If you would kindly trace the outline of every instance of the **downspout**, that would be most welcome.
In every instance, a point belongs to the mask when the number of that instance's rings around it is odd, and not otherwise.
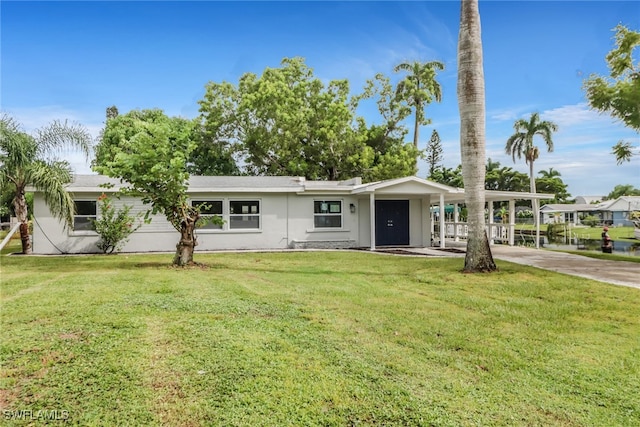
[[[369,195],[370,207],[370,248],[373,252],[376,248],[375,241],[376,236],[375,229],[375,195],[373,191]]]

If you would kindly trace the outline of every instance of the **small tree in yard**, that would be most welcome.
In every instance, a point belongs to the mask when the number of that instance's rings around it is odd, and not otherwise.
[[[140,215],[133,216],[129,214],[133,206],[125,205],[120,209],[116,210],[111,199],[103,193],[98,199],[100,210],[100,215],[99,219],[93,221],[94,229],[100,235],[100,240],[97,245],[102,252],[108,254],[119,252],[127,241],[129,236],[142,225],[138,220]]]
[[[23,254],[32,254],[32,246],[29,234],[29,220],[28,197],[25,189],[30,186],[42,192],[44,200],[52,214],[67,226],[72,225],[74,212],[74,203],[70,194],[65,190],[65,186],[72,181],[73,171],[69,162],[56,158],[68,148],[78,149],[88,158],[93,142],[88,130],[83,126],[66,122],[55,121],[29,134],[23,132],[18,122],[8,115],[1,115],[0,120],[0,189],[9,193],[12,200],[15,214],[19,222]]]
[[[183,266],[193,264],[193,254],[196,244],[195,228],[200,216],[199,209],[188,204],[187,190],[189,175],[187,171],[187,159],[196,146],[197,129],[194,121],[176,117],[170,118],[159,109],[152,110],[134,110],[126,114],[108,118],[101,140],[96,148],[96,157],[93,167],[95,171],[108,176],[119,178],[125,187],[121,189],[121,193],[140,197],[143,203],[152,205],[147,212],[146,218],[151,214],[162,213],[180,234],[180,239],[176,246],[176,253],[173,261],[174,265]]]

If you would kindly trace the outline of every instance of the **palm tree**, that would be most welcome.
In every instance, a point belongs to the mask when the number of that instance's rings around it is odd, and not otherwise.
[[[514,124],[515,133],[507,140],[505,150],[507,154],[511,155],[515,163],[516,156],[520,158],[524,157],[527,164],[529,164],[530,186],[531,193],[535,193],[534,163],[539,157],[540,151],[538,147],[533,144],[533,140],[536,135],[542,137],[547,147],[548,152],[553,152],[553,146],[552,133],[558,131],[558,126],[554,123],[550,121],[541,121],[538,112],[532,114],[529,120],[521,119],[517,120]]]
[[[554,167],[551,167],[547,170],[542,170],[537,173],[542,176],[540,177],[543,178],[550,178],[548,179],[559,177],[561,176],[561,173],[553,168]]]
[[[29,215],[25,194],[27,185],[43,192],[45,202],[54,216],[69,225],[73,224],[74,202],[64,186],[72,180],[72,170],[68,162],[55,157],[63,148],[78,147],[88,159],[92,144],[92,139],[88,131],[83,126],[56,121],[36,131],[33,136],[22,131],[18,123],[12,118],[3,114],[0,118],[0,187],[9,188],[13,195],[13,205],[16,216],[19,220],[23,254],[30,254],[32,250],[29,235],[28,219]]]
[[[514,124],[515,133],[507,141],[505,149],[506,153],[511,155],[514,162],[517,155],[518,158],[524,157],[526,162],[529,166],[530,189],[531,193],[536,193],[536,186],[534,174],[534,162],[538,159],[540,152],[539,148],[533,144],[533,140],[536,135],[541,136],[546,145],[548,152],[552,152],[553,148],[552,133],[558,131],[558,126],[554,123],[550,121],[541,121],[538,112],[532,114],[529,120],[521,119],[517,120]],[[536,248],[539,241],[538,235],[539,225],[538,200],[533,198],[532,203],[536,228]]]
[[[466,206],[468,210],[468,236],[464,272],[488,272],[497,270],[492,256],[485,228],[485,143],[485,94],[480,18],[478,7],[478,0],[462,0],[460,24],[457,53],[458,69],[457,91],[460,116],[460,134],[461,154]]]
[[[419,132],[419,126],[429,124],[425,117],[424,107],[434,99],[439,103],[442,98],[441,86],[435,79],[437,70],[444,70],[444,64],[438,61],[434,61],[423,63],[415,61],[410,63],[406,62],[398,65],[394,68],[394,72],[405,71],[409,74],[397,84],[396,95],[399,99],[405,100],[407,104],[415,109],[415,113],[414,136],[413,141],[415,148],[418,148]]]

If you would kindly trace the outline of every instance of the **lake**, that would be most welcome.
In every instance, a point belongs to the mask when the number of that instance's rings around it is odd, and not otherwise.
[[[570,239],[562,236],[550,240],[545,236],[540,236],[540,246],[548,249],[569,250],[582,250],[592,252],[601,252],[601,239],[580,239],[574,238]],[[640,241],[614,241],[613,254],[633,256],[640,256]],[[533,245],[535,238],[534,236],[519,236],[522,238],[515,244],[524,245]]]

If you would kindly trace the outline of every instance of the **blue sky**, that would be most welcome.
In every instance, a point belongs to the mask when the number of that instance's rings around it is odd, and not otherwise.
[[[443,102],[429,105],[426,112],[433,122],[420,131],[425,144],[435,127],[442,138],[446,167],[456,167],[460,162],[458,108],[456,94],[456,49],[459,19],[459,1],[366,2],[214,1],[181,2],[155,1],[133,2],[1,1],[0,5],[1,33],[1,110],[16,117],[28,132],[55,119],[70,119],[84,124],[97,137],[107,106],[116,105],[121,113],[138,108],[161,108],[168,114],[195,118],[207,82],[236,81],[245,72],[261,73],[265,67],[278,67],[283,57],[301,56],[322,80],[349,79],[353,93],[361,92],[366,80],[381,72],[397,80],[392,68],[399,62],[440,60],[447,68],[437,76],[443,91]],[[513,132],[513,122],[536,111],[559,125],[553,153],[543,152],[535,167],[536,171],[552,167],[560,172],[572,195],[606,195],[619,183],[640,187],[640,156],[621,166],[617,166],[610,147],[622,138],[640,144],[640,136],[608,117],[589,110],[582,89],[583,80],[592,73],[608,74],[604,56],[613,48],[613,29],[619,22],[633,29],[640,30],[640,1],[480,1],[485,68],[487,123],[487,157],[526,173],[524,161],[513,162],[504,152],[505,141]],[[89,173],[88,166],[73,156],[71,160],[79,173]],[[426,164],[421,163],[419,176],[426,177]]]

